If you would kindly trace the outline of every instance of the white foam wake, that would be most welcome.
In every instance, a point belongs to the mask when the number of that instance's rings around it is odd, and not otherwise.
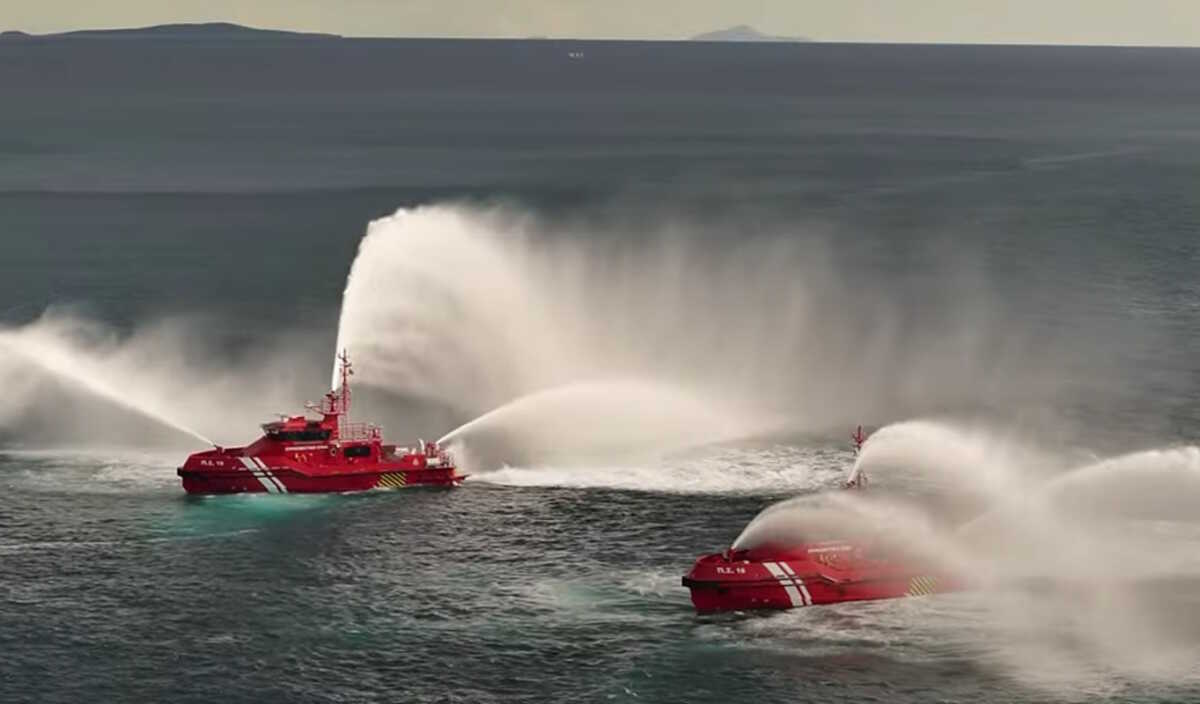
[[[597,488],[683,494],[760,493],[806,492],[838,484],[850,454],[787,446],[775,446],[761,449],[713,448],[697,456],[665,458],[640,464],[609,466],[551,466],[507,467],[474,475],[473,480],[508,486],[537,487]]]

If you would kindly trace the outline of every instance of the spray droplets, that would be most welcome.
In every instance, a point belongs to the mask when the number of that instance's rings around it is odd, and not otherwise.
[[[177,406],[169,401],[173,394],[169,387],[153,383],[137,370],[141,362],[137,350],[106,342],[88,347],[74,340],[73,335],[83,324],[78,321],[56,318],[45,318],[23,329],[0,332],[0,346],[21,360],[24,366],[31,366],[59,380],[129,410],[211,445],[212,441],[190,426],[176,411]]]

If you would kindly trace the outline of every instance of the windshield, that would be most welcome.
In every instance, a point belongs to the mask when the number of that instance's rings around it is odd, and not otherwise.
[[[273,431],[266,433],[271,440],[296,442],[299,441],[325,441],[329,439],[331,433],[329,430],[315,429],[309,429],[298,431]]]

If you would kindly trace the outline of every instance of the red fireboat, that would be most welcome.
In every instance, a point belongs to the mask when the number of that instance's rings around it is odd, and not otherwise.
[[[817,540],[784,546],[769,544],[741,550],[729,550],[700,557],[681,583],[690,589],[692,602],[698,613],[768,609],[786,609],[843,602],[920,596],[964,589],[962,580],[934,565],[923,565],[921,560],[901,555],[888,546],[889,540],[860,539],[852,540]],[[860,470],[845,486],[845,490],[866,490],[867,478]],[[860,426],[852,437],[858,453],[866,439]]]
[[[353,372],[345,351],[340,356],[341,387],[326,394],[320,406],[308,404],[307,409],[321,416],[319,420],[302,415],[288,417],[261,425],[264,435],[246,447],[213,449],[192,454],[178,470],[185,491],[190,494],[275,493],[318,493],[359,491],[380,488],[397,488],[422,485],[458,486],[466,477],[458,473],[452,456],[433,442],[418,441],[414,449],[383,443],[380,426],[346,421],[351,400],[349,378]]]

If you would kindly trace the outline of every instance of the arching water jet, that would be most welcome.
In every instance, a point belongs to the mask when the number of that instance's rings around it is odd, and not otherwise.
[[[911,420],[888,425],[870,434],[846,479],[853,483],[863,471],[870,470],[872,477],[881,476],[891,477],[907,484],[931,483],[959,494],[976,497],[986,503],[1000,503],[1028,494],[1031,480],[1053,466],[1050,456],[1014,439],[980,428],[972,428],[937,420]]]
[[[446,434],[438,443],[469,443],[477,441],[497,440],[543,458],[559,455],[579,459],[607,458],[674,451],[700,444],[718,443],[770,430],[773,424],[752,414],[666,385],[637,380],[622,379],[576,383],[532,393],[490,411]]]
[[[554,370],[567,355],[555,349],[561,338],[550,324],[537,290],[537,273],[521,255],[524,235],[522,222],[493,213],[449,206],[432,206],[406,210],[370,223],[350,271],[342,303],[336,350],[348,349],[356,356],[363,382],[394,392],[437,401],[468,412],[498,405],[547,379],[561,378]]]
[[[829,540],[868,541],[943,569],[980,578],[983,570],[978,560],[953,540],[953,534],[937,524],[926,512],[895,497],[869,496],[869,492],[839,491],[803,496],[777,503],[765,509],[746,526],[731,546],[732,551],[751,550],[767,547],[782,547]]]
[[[207,445],[216,445],[211,440],[175,416],[170,406],[157,390],[136,384],[119,385],[114,379],[112,368],[101,358],[76,348],[59,335],[56,326],[35,325],[18,331],[9,330],[0,332],[0,346],[22,359],[27,364],[71,386],[201,441]]]

